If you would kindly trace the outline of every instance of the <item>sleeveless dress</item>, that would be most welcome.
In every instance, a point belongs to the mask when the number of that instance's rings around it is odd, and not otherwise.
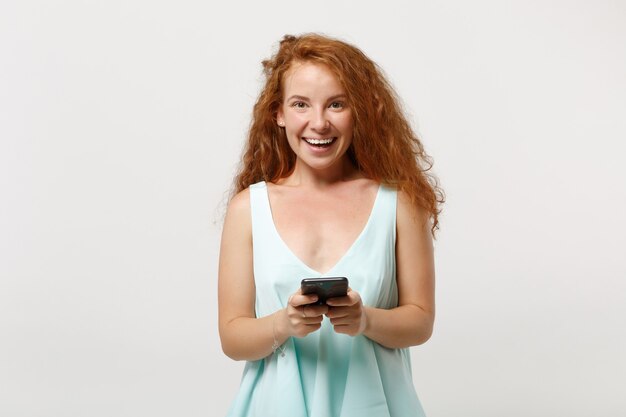
[[[246,363],[239,391],[228,413],[228,417],[421,417],[424,413],[413,386],[409,350],[386,348],[362,335],[356,337],[335,333],[328,318],[324,318],[321,329],[302,338],[290,337],[284,344],[284,357],[277,352],[263,359]],[[302,278],[313,278],[327,276],[346,276],[351,287],[360,294],[364,305],[388,309],[398,306],[398,295],[396,281],[395,246],[397,191],[381,184],[366,226],[345,254],[328,272],[322,274],[305,265],[287,246],[278,234],[273,221],[266,183],[260,182],[250,186],[253,242],[253,264],[256,289],[256,317],[263,317],[285,307],[290,295],[298,289]]]

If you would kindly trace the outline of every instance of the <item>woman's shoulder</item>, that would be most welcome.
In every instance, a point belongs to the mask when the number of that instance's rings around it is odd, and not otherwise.
[[[267,183],[264,181],[260,181],[255,183],[254,183],[249,186],[248,189],[258,189],[265,188],[267,187]]]
[[[230,200],[228,206],[229,212],[232,208],[233,211],[249,210],[250,206],[250,196],[251,190],[263,188],[268,187],[264,181],[261,181],[250,185],[246,188],[236,193]]]
[[[243,216],[249,217],[250,213],[250,187],[249,187],[235,194],[230,200],[228,204],[227,215],[229,217],[235,217],[239,219]]]
[[[228,238],[234,238],[234,236],[246,236],[246,239],[250,239],[252,227],[250,201],[250,193],[249,188],[247,188],[235,194],[229,201],[224,222],[223,231],[223,239]]]
[[[397,222],[399,227],[413,227],[417,226],[421,230],[424,225],[429,225],[431,220],[428,212],[413,201],[408,193],[402,190],[397,190]]]

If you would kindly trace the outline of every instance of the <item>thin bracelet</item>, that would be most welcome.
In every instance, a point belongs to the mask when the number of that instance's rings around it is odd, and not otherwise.
[[[273,338],[272,351],[273,354],[280,350],[280,355],[281,357],[285,357],[285,347],[281,345],[278,344],[278,341],[276,337],[275,330],[275,316],[272,321]]]

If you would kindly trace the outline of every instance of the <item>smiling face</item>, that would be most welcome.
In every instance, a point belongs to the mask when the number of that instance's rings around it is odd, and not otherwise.
[[[285,75],[283,82],[283,101],[277,112],[277,121],[279,126],[283,126],[290,146],[297,158],[296,169],[303,168],[302,164],[315,170],[327,170],[340,168],[349,160],[346,152],[352,142],[353,119],[351,110],[348,106],[345,91],[338,79],[326,66],[312,63],[297,63]]]

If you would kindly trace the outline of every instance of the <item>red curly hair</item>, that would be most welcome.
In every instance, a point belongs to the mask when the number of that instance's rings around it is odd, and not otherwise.
[[[335,74],[346,91],[348,104],[352,111],[354,122],[352,142],[347,152],[350,159],[366,178],[393,186],[406,193],[412,203],[428,213],[432,221],[432,235],[438,229],[440,206],[444,201],[444,195],[436,178],[429,172],[432,167],[432,161],[404,115],[396,94],[378,66],[359,49],[342,41],[317,34],[306,34],[298,37],[288,35],[284,36],[275,55],[262,62],[266,82],[254,106],[252,119],[240,169],[235,179],[235,192],[239,192],[259,181],[274,182],[291,174],[295,166],[295,155],[288,143],[284,130],[277,126],[276,119],[277,112],[283,101],[282,82],[287,71],[296,63],[308,62],[325,65]]]

